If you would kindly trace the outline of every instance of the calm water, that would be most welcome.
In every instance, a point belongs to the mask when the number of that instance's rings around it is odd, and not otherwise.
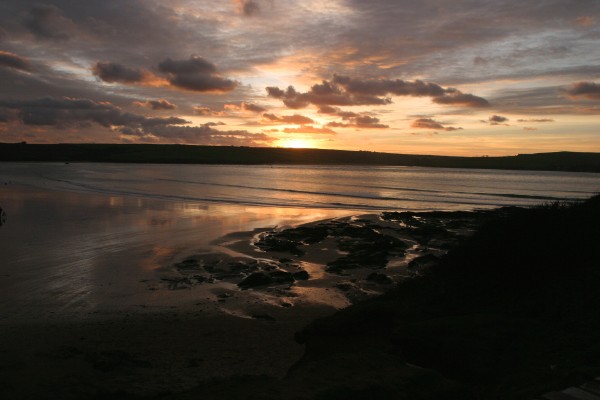
[[[166,165],[78,164],[9,164],[0,164],[0,178],[39,188],[101,194],[111,196],[133,196],[143,199],[160,199],[180,203],[246,205],[357,210],[375,210],[400,209],[423,210],[488,208],[503,205],[528,205],[546,201],[585,198],[600,190],[600,174],[580,173],[444,169],[407,167],[247,166]]]
[[[212,240],[231,232],[294,224],[325,218],[384,210],[450,210],[487,208],[504,205],[529,205],[552,200],[582,199],[600,191],[600,174],[466,170],[401,167],[340,167],[153,165],[26,163],[0,163],[0,205],[7,213],[7,221],[0,229],[0,320],[33,319],[51,315],[78,315],[108,309],[127,309],[141,304],[169,306],[195,301],[206,293],[186,292],[147,291],[143,281],[154,277],[156,269],[199,251],[210,250]]]

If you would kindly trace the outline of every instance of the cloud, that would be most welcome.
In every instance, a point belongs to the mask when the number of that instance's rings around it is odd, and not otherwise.
[[[411,124],[411,128],[425,129],[438,130],[451,131],[462,130],[462,128],[458,127],[445,126],[441,123],[430,118],[421,118],[414,120]]]
[[[13,53],[2,51],[0,51],[0,67],[4,67],[11,68],[23,71],[31,71],[31,66],[28,60]]]
[[[234,0],[237,6],[239,13],[245,16],[254,16],[260,12],[260,7],[259,3],[255,0]]]
[[[4,109],[16,111],[16,117],[22,124],[31,126],[76,127],[84,127],[94,123],[120,132],[125,138],[134,137],[144,141],[158,141],[215,145],[238,145],[243,146],[266,145],[272,143],[275,139],[265,134],[254,134],[243,130],[221,131],[212,127],[225,124],[218,122],[211,122],[198,126],[182,126],[190,122],[181,118],[175,117],[160,118],[144,116],[126,112],[108,102],[97,102],[87,99],[61,98],[42,98],[33,100],[0,101],[0,112]]]
[[[534,127],[523,127],[523,130],[526,131],[537,131],[538,129]]]
[[[524,123],[538,123],[555,122],[555,120],[550,118],[535,118],[531,119],[518,119],[517,122]]]
[[[323,81],[322,83],[313,85],[309,91],[305,93],[297,92],[293,86],[289,86],[285,92],[277,87],[267,87],[266,89],[269,96],[274,98],[281,99],[284,104],[289,108],[294,109],[304,108],[312,104],[319,106],[328,105],[348,106],[357,105],[383,105],[391,103],[391,99],[372,96],[368,96],[354,95],[346,91],[341,87],[329,81]]]
[[[159,71],[166,74],[168,82],[172,85],[182,89],[199,92],[214,92],[219,93],[228,92],[234,90],[238,83],[232,80],[226,79],[219,76],[215,65],[201,57],[193,56],[186,60],[173,60],[169,58],[161,62],[158,66]]]
[[[204,145],[235,146],[263,146],[272,144],[276,139],[263,133],[251,133],[245,130],[222,131],[212,128],[216,123],[209,123],[198,126],[188,126],[160,125],[151,127],[133,128],[124,128],[119,131],[127,137],[133,137],[147,141],[153,141],[173,143],[184,143]]]
[[[481,97],[476,96],[472,94],[466,94],[459,91],[455,89],[448,89],[444,95],[433,98],[433,102],[438,104],[449,105],[453,105],[466,107],[479,108],[490,107],[490,103],[485,99]]]
[[[51,126],[84,126],[94,122],[106,128],[119,127],[148,128],[163,125],[182,125],[190,122],[177,117],[159,118],[151,117],[125,112],[108,102],[97,102],[88,99],[62,98],[55,98],[47,97],[34,100],[0,101],[0,107],[16,110],[18,118],[24,125]]]
[[[320,128],[309,125],[303,125],[303,126],[296,128],[285,128],[282,132],[289,133],[296,133],[317,134],[336,134],[336,132],[328,128]]]
[[[144,102],[136,101],[132,103],[139,107],[144,107],[149,108],[153,110],[172,110],[177,108],[177,106],[167,100],[163,99],[156,100],[149,100]]]
[[[583,97],[594,100],[600,100],[600,84],[593,82],[576,82],[566,91],[569,96],[574,97]]]
[[[252,103],[241,102],[241,106],[242,110],[247,111],[258,113],[266,111],[266,108],[256,104]]]
[[[69,18],[65,17],[61,9],[53,5],[43,4],[36,4],[29,10],[28,14],[24,20],[23,25],[38,38],[42,39],[62,41],[69,40],[75,31],[75,24]]]
[[[296,114],[289,116],[278,116],[274,114],[265,113],[261,116],[263,116],[263,121],[267,124],[288,124],[301,125],[312,124],[316,122],[308,117]]]
[[[506,122],[510,120],[509,119],[505,117],[498,115],[493,115],[488,118],[489,125],[507,125]]]
[[[137,84],[153,84],[159,79],[147,70],[131,68],[117,63],[108,61],[102,61],[95,64],[92,69],[93,74],[105,82],[110,83]]]
[[[238,112],[243,111],[241,112],[259,113],[263,112],[267,110],[266,108],[256,104],[244,102],[240,102],[239,104],[229,103],[223,106],[225,110],[229,110],[233,112]]]
[[[193,109],[194,113],[198,115],[205,116],[211,116],[216,115],[217,112],[208,107],[198,106],[194,106]]]
[[[337,122],[335,121],[327,123],[327,127],[345,127],[343,128],[353,127],[361,129],[384,129],[389,128],[389,125],[381,124],[378,118],[365,115],[359,115],[355,117],[344,118],[347,122]]]
[[[335,75],[331,81],[324,80],[319,84],[313,85],[307,93],[297,92],[293,86],[289,86],[285,91],[277,87],[266,87],[267,93],[270,97],[280,99],[289,108],[295,109],[304,108],[311,104],[321,107],[326,106],[381,105],[390,104],[392,96],[431,97],[435,103],[471,107],[486,107],[490,105],[488,101],[480,97],[470,94],[466,94],[454,88],[444,88],[437,84],[419,80],[411,81],[383,79],[357,79],[346,76]]]
[[[320,106],[318,112],[320,113],[342,117],[342,120],[348,122],[329,122],[326,126],[337,127],[350,127],[363,128],[380,129],[389,128],[389,125],[381,124],[379,119],[370,115],[367,113],[357,113],[348,111],[344,111],[336,107],[328,106]]]

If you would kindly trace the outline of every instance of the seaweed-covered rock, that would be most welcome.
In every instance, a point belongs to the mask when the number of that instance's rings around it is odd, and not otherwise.
[[[281,270],[277,270],[269,273],[270,278],[271,278],[274,283],[293,283],[295,279],[294,278],[292,273],[285,271]]]
[[[320,225],[298,227],[284,230],[280,232],[270,232],[264,235],[255,245],[265,251],[286,252],[298,256],[304,255],[304,251],[298,247],[304,245],[317,243],[325,239],[329,233],[329,228],[324,224],[318,224]]]
[[[273,283],[273,279],[267,274],[263,272],[255,272],[250,275],[240,282],[238,285],[243,290],[259,286],[267,285]]]
[[[272,234],[267,234],[260,239],[255,245],[261,249],[265,251],[282,252],[286,252],[298,256],[302,256],[305,252],[297,247],[301,245],[301,242],[295,240],[291,240],[281,236],[276,233],[270,233]]]
[[[348,254],[327,264],[327,272],[339,273],[344,270],[360,268],[384,268],[387,264],[389,257],[403,255],[407,247],[405,243],[395,237],[383,234],[371,228],[348,226],[342,229],[341,233],[345,235],[338,240],[338,246],[340,249],[348,252]]]

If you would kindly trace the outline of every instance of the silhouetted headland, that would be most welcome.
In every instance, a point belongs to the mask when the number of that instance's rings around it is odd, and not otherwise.
[[[253,147],[140,144],[19,144],[0,143],[0,161],[96,162],[141,163],[206,164],[237,164],[258,165],[265,164],[298,165],[370,165],[393,166],[411,166],[457,168],[533,170],[587,172],[600,172],[600,153],[564,152],[521,154],[514,156],[488,157],[467,157],[381,153],[366,151],[355,151]]]

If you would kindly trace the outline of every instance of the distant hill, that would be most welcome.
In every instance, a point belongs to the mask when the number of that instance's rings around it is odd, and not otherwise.
[[[0,161],[30,161],[85,162],[215,164],[244,164],[248,165],[273,164],[302,165],[369,165],[496,169],[596,172],[600,172],[600,153],[566,152],[540,153],[498,157],[465,157],[399,154],[359,151],[247,147],[138,144],[19,144],[0,143]]]

